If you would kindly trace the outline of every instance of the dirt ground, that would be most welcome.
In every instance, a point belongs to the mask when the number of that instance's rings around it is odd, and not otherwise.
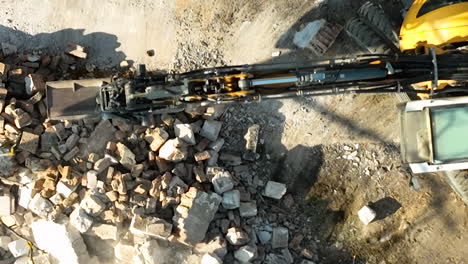
[[[287,183],[289,192],[295,196],[295,207],[289,208],[279,207],[290,212],[292,229],[304,234],[304,245],[314,252],[319,263],[468,263],[468,208],[438,175],[419,175],[420,191],[410,187],[411,175],[399,160],[399,127],[396,108],[397,100],[392,95],[376,96],[341,95],[329,97],[287,100],[231,107],[223,117],[227,124],[223,132],[230,150],[235,151],[243,147],[243,136],[248,126],[255,123],[261,124],[262,156],[257,171],[261,177]],[[0,42],[6,41],[14,43],[24,50],[40,48],[57,49],[71,42],[79,43],[90,48],[91,62],[103,68],[112,68],[125,59],[135,63],[146,63],[150,69],[183,71],[199,67],[229,64],[241,64],[317,58],[310,51],[296,49],[292,43],[292,35],[306,23],[319,18],[344,24],[364,1],[324,0],[251,1],[205,0],[141,0],[133,1],[113,0],[91,1],[52,0],[42,1],[36,0],[8,1],[2,0],[0,10]],[[343,31],[325,57],[348,56],[362,52]],[[377,210],[378,220],[365,227],[357,217],[357,211],[367,203]],[[402,4],[399,0],[383,2],[386,12],[391,14],[397,28],[402,19],[400,12]],[[146,50],[155,50],[155,56],[147,57]],[[271,57],[273,51],[281,51],[281,57]]]

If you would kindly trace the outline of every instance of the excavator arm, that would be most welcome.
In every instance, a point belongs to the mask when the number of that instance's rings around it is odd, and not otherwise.
[[[229,104],[289,98],[351,93],[416,93],[436,96],[443,93],[468,91],[468,54],[458,53],[437,55],[433,53],[428,55],[366,55],[350,58],[331,59],[293,63],[244,65],[209,68],[178,74],[153,74],[147,73],[144,66],[140,66],[133,76],[115,78],[111,80],[85,80],[47,83],[47,104],[50,119],[72,119],[81,118],[91,115],[102,115],[109,118],[121,117],[119,118],[146,120],[155,114],[181,111],[186,109],[219,104]],[[433,83],[429,87],[439,87],[438,83],[447,80],[452,81],[443,89],[431,89],[419,85],[425,82]]]

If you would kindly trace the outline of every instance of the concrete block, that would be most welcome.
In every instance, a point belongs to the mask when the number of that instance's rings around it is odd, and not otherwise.
[[[222,148],[225,142],[226,141],[222,138],[218,138],[217,140],[211,143],[210,143],[208,147],[212,150],[216,152],[219,152]]]
[[[119,162],[125,167],[130,170],[136,165],[135,155],[128,147],[123,144],[119,142],[118,144],[117,142],[117,151],[116,151],[119,158]]]
[[[63,156],[63,160],[68,161],[75,157],[80,151],[78,147],[75,147],[73,148],[67,153]]]
[[[200,132],[200,135],[212,141],[216,141],[218,137],[222,126],[222,122],[218,121],[208,120],[207,119],[204,123],[202,128]]]
[[[74,264],[89,263],[90,259],[86,246],[79,232],[75,229],[64,223],[55,223],[50,221],[40,220],[31,224],[31,227],[34,239],[38,247],[46,251],[60,263]]]
[[[100,153],[105,149],[107,142],[112,141],[113,141],[114,137],[114,134],[116,130],[114,126],[111,124],[109,120],[103,120],[99,122],[99,123],[91,134],[88,141],[87,148],[87,152],[90,153]]]
[[[234,209],[239,208],[240,204],[240,194],[239,190],[230,190],[232,191],[227,191],[223,193],[223,197],[222,204],[225,209],[229,209],[230,210]]]
[[[190,145],[195,145],[196,143],[194,132],[191,125],[189,124],[182,124],[178,123],[180,124],[175,124],[174,127],[175,136],[179,138],[187,144]]]
[[[200,242],[204,239],[210,223],[213,219],[217,211],[222,198],[217,193],[208,193],[198,190],[194,187],[191,187],[188,192],[182,195],[181,202],[177,207],[173,218],[173,222],[180,231],[179,234],[182,240],[183,241],[190,244],[195,244]]]
[[[93,224],[93,220],[83,209],[78,207],[71,213],[69,217],[70,219],[70,224],[78,230],[79,232],[84,233],[90,229]]]
[[[222,171],[218,173],[212,178],[212,183],[216,192],[216,193],[221,194],[234,188],[234,182],[231,175],[228,171]]]
[[[367,205],[363,207],[358,211],[358,216],[361,221],[366,225],[367,225],[373,221],[376,217],[377,215],[375,211]]]
[[[80,202],[80,206],[88,215],[93,216],[97,216],[101,214],[106,208],[106,204],[102,201],[96,196],[95,195],[91,195],[86,197]]]
[[[24,131],[22,134],[21,140],[19,145],[18,148],[22,150],[26,151],[30,153],[35,154],[37,150],[39,143],[39,136],[35,134]]]
[[[253,217],[257,215],[257,206],[256,201],[251,201],[253,202],[244,202],[240,203],[239,212],[241,217]]]
[[[29,204],[29,210],[30,210],[37,215],[43,218],[47,218],[49,214],[53,211],[53,204],[48,200],[44,198],[38,193],[32,198],[32,199]]]
[[[80,138],[77,134],[73,134],[69,136],[66,141],[65,144],[68,150],[72,150],[77,144]]]
[[[273,249],[278,248],[286,248],[288,247],[289,237],[289,231],[287,228],[283,227],[275,227],[274,229],[273,227],[273,232],[271,244]]]
[[[286,192],[287,190],[287,188],[285,184],[280,183],[272,181],[268,181],[262,195],[270,198],[277,199],[277,200],[281,199]]]

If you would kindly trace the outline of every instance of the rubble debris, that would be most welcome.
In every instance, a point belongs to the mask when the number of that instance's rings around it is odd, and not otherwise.
[[[234,257],[242,263],[248,263],[253,259],[255,258],[257,249],[256,247],[248,245],[240,247],[238,250],[237,249],[234,253]]]
[[[38,92],[43,93],[45,92],[45,82],[41,74],[29,74],[29,75],[25,77],[25,83],[26,93],[29,95],[33,95]]]
[[[187,151],[186,146],[179,138],[174,138],[176,139],[171,139],[164,143],[159,150],[159,157],[166,160],[175,162],[179,162],[186,159],[188,155]]]
[[[227,191],[223,193],[222,206],[226,209],[232,210],[233,209],[239,208],[240,204],[240,194],[239,190],[230,190],[232,191]]]
[[[282,198],[285,193],[286,193],[287,189],[286,185],[284,184],[272,181],[268,181],[264,190],[262,194],[263,196],[278,200]]]
[[[18,240],[13,241],[8,244],[8,247],[13,256],[16,258],[26,255],[29,253],[30,249],[28,245],[26,240],[22,239],[18,239]]]
[[[165,239],[171,235],[172,229],[172,224],[171,224],[164,220],[156,217],[146,216],[134,215],[131,222],[130,227],[130,231],[135,234],[147,235],[153,237]]]
[[[272,248],[286,248],[288,247],[289,237],[289,231],[287,228],[283,227],[275,227],[274,229],[273,227],[273,232],[271,242]]]
[[[175,214],[173,218],[173,222],[175,226],[179,231],[180,240],[186,243],[195,244],[200,242],[204,239],[210,223],[214,216],[222,199],[217,193],[209,193],[201,191],[194,187],[191,187],[188,192],[182,195],[181,202],[175,209]]]
[[[157,128],[150,130],[146,131],[145,139],[150,145],[150,149],[155,152],[159,150],[162,145],[168,140],[169,136],[169,134],[162,128]]]
[[[29,205],[29,210],[30,210],[37,215],[43,218],[47,218],[50,213],[52,212],[53,208],[53,204],[48,200],[44,198],[38,193],[30,200]]]
[[[92,227],[88,233],[90,233],[104,240],[117,240],[119,236],[119,231],[117,227],[117,226],[109,224],[97,224],[92,226]]]
[[[236,227],[230,227],[232,228],[228,229],[228,233],[226,234],[226,238],[227,240],[231,245],[240,246],[247,244],[250,240],[249,235],[244,231],[240,228]]]
[[[19,148],[30,153],[35,154],[37,150],[39,143],[39,136],[35,134],[24,131],[22,134],[21,140],[19,146]]]
[[[123,241],[119,241],[119,242],[114,248],[114,250],[115,258],[123,263],[134,263],[134,258],[137,252],[136,251],[135,247],[131,244],[126,243]]]
[[[80,206],[88,215],[93,216],[97,216],[103,212],[106,208],[106,207],[105,203],[100,200],[96,195],[88,195],[90,196],[86,196],[83,200],[81,200]]]
[[[94,130],[91,134],[88,139],[87,146],[87,152],[90,153],[101,153],[105,148],[107,143],[114,140],[114,134],[116,130],[114,126],[111,124],[109,120],[103,120],[98,123],[98,124],[94,129]]]
[[[16,53],[17,51],[17,47],[14,45],[9,43],[3,42],[2,41],[1,45],[3,56],[8,56]]]
[[[174,126],[175,137],[179,138],[187,144],[190,145],[195,145],[196,143],[195,135],[192,126],[189,124],[177,123]]]
[[[259,242],[263,245],[265,245],[269,243],[271,239],[272,235],[273,234],[269,231],[265,230],[262,230],[257,232],[257,236],[259,240]]]
[[[41,249],[47,252],[61,263],[79,264],[80,263],[89,263],[90,259],[86,246],[79,232],[64,223],[55,223],[50,221],[40,220],[31,224],[32,233],[37,246]]]
[[[93,224],[94,220],[81,208],[77,207],[70,215],[70,224],[76,228],[79,232],[84,233],[90,229]]]
[[[194,154],[195,161],[202,161],[210,159],[212,157],[210,152],[208,151],[204,151],[202,152],[201,152]]]
[[[16,201],[15,196],[11,194],[10,189],[5,188],[1,188],[3,189],[0,189],[0,216],[9,216],[15,213],[16,207],[15,208]]]
[[[245,148],[247,152],[257,153],[255,152],[257,152],[258,138],[259,140],[260,125],[256,124],[254,124],[248,128],[248,130],[244,138],[246,140],[246,144]]]
[[[358,211],[358,216],[361,221],[366,225],[367,225],[373,221],[376,217],[377,215],[375,211],[367,205],[363,207]]]
[[[222,264],[223,262],[218,256],[214,254],[207,253],[203,255],[201,262],[201,264]]]
[[[78,58],[85,59],[87,58],[87,54],[84,47],[77,44],[69,44],[66,50],[66,53]]]
[[[206,138],[212,141],[216,141],[217,139],[222,126],[222,122],[211,120],[206,120],[203,125],[202,130],[201,128],[200,134],[201,136]]]
[[[243,217],[247,218],[248,217],[253,217],[257,215],[257,205],[255,201],[250,201],[252,202],[244,202],[240,203],[239,210],[240,216]]]
[[[117,151],[116,151],[119,158],[119,162],[125,167],[130,170],[136,165],[135,155],[128,147],[123,144],[119,142],[118,144],[117,142]]]
[[[68,161],[69,161],[77,155],[80,151],[81,150],[77,147],[75,147],[72,149],[67,153],[63,156],[63,160]]]
[[[234,183],[231,174],[227,171],[221,170],[223,171],[218,172],[212,179],[212,183],[216,192],[217,193],[221,195],[225,192],[230,190],[234,188]]]

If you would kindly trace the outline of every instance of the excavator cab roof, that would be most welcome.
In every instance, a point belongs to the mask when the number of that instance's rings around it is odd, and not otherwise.
[[[401,117],[401,147],[403,160],[410,165],[412,172],[417,173],[443,171],[451,170],[468,169],[468,145],[461,143],[465,141],[468,131],[468,96],[451,98],[411,101],[402,106]]]

